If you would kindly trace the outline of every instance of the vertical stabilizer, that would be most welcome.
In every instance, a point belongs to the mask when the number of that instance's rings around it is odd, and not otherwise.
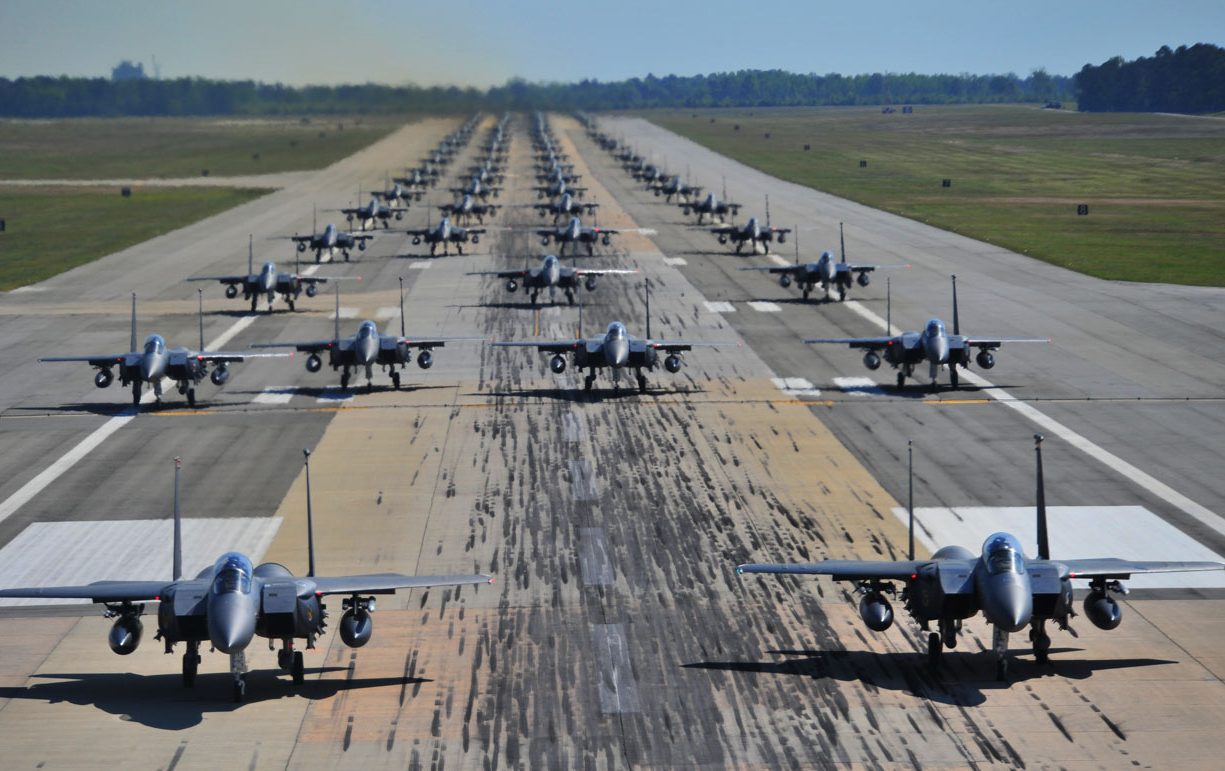
[[[957,297],[956,276],[955,274],[951,276],[952,281],[953,315],[953,335],[959,335],[959,319]]]
[[[309,449],[303,449],[304,456],[306,495],[306,505],[308,560],[308,569],[307,576],[312,578],[315,574],[315,555],[313,533],[313,516],[311,494],[309,459],[311,453]]]
[[[136,295],[133,291],[132,296],[131,318],[130,331],[130,351],[137,352],[137,337],[136,314]]]
[[[839,223],[840,239],[840,246],[841,262],[846,264],[846,259],[845,242],[843,224],[842,222]]]
[[[1045,499],[1041,445],[1044,437],[1040,434],[1035,434],[1036,476],[1036,502],[1038,554],[1038,558],[1045,560],[1050,558],[1049,540]]]
[[[914,505],[913,462],[913,453],[912,440],[908,440],[908,553],[908,560],[915,560],[915,528]]]
[[[182,535],[180,501],[180,484],[181,460],[178,456],[174,460],[175,469],[173,507],[173,543],[172,566],[172,580],[177,581],[182,577]]]

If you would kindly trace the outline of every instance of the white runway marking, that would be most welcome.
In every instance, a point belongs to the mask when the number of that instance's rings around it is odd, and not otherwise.
[[[320,266],[319,264],[312,264],[305,269],[300,272],[300,275],[309,277],[314,275],[318,270]]]
[[[781,378],[771,378],[772,383],[780,390],[789,395],[794,396],[808,396],[815,397],[820,396],[820,390],[815,387],[814,384],[805,378],[793,377]]]
[[[1142,506],[1048,506],[1048,525],[1052,559],[1115,557],[1140,561],[1223,561],[1222,557],[1203,546]],[[1036,555],[1036,513],[1033,506],[1011,507],[916,507],[916,538],[931,551],[946,545],[962,545],[978,556],[986,537],[1002,530],[1019,538],[1027,557],[1032,558]],[[1225,588],[1225,571],[1190,573],[1165,573],[1136,576],[1124,583],[1129,588]],[[892,509],[903,525],[907,523],[907,512],[903,506]]]
[[[257,404],[268,404],[273,405],[286,404],[290,402],[296,392],[296,387],[292,386],[272,386],[264,389],[262,393],[258,394],[252,399],[252,403]]]
[[[670,266],[683,266],[688,264],[684,258],[678,257],[664,257],[663,260],[664,264]]]
[[[784,267],[790,267],[794,263],[778,254],[771,253],[766,255],[769,259],[779,266]]]
[[[353,319],[357,317],[358,313],[358,309],[356,308],[341,306],[339,309],[339,314],[335,312],[329,314],[328,319],[336,319],[338,315],[340,319]]]
[[[31,524],[0,551],[0,587],[75,586],[102,580],[170,580],[172,576],[172,545],[173,521],[169,519],[149,520],[52,522]],[[226,551],[239,550],[258,563],[270,545],[281,523],[280,517],[183,519],[183,575],[191,578]],[[6,599],[0,605],[80,604],[89,600]]]
[[[354,397],[352,393],[348,390],[344,390],[337,388],[332,389],[325,389],[320,392],[316,400],[317,404],[332,405],[336,405],[352,401]]]
[[[835,377],[833,380],[834,385],[845,393],[856,395],[878,395],[884,393],[883,388],[870,378],[866,377]]]
[[[45,287],[26,286],[13,289],[9,292],[10,294],[27,293],[38,293],[47,291]]]
[[[398,306],[383,306],[376,309],[375,318],[379,320],[386,320],[396,318],[400,316],[400,310]]]
[[[408,266],[409,269],[420,270],[430,269],[433,261],[424,260],[411,262]]]
[[[720,301],[704,301],[704,305],[709,312],[716,313],[726,313],[735,312],[735,308],[730,302]]]
[[[750,301],[747,305],[760,312],[765,312],[772,313],[781,311],[781,307],[776,303],[765,301]]]
[[[1029,404],[1019,401],[1007,391],[994,385],[973,371],[962,369],[960,375],[962,379],[982,389],[985,394],[1016,411],[1051,435],[1057,436],[1146,490],[1221,534],[1225,536],[1225,519],[1133,465],[1088,440]],[[887,327],[885,320],[856,301],[848,300],[843,305],[883,330]],[[894,325],[886,334],[899,335],[901,330]]]

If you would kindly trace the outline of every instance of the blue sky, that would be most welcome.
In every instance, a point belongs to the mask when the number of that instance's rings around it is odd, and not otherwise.
[[[1151,54],[1162,44],[1225,43],[1225,0],[1058,0],[1004,4],[990,0],[763,0],[746,3],[674,1],[554,2],[531,0],[420,2],[416,0],[199,0],[1,0],[0,5],[0,77],[40,74],[105,75],[123,58],[149,63],[156,56],[163,77],[198,76],[295,84],[365,82],[473,85],[484,87],[518,75],[532,81],[613,80],[642,75],[693,74],[749,68],[779,68],[797,72],[1028,73],[1037,67],[1065,75],[1118,54],[1128,59]]]

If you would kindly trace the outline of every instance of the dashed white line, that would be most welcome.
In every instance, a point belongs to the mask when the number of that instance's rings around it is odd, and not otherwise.
[[[765,301],[751,301],[747,303],[751,308],[760,312],[773,313],[781,311],[781,307],[776,303]]]
[[[275,386],[266,388],[252,399],[252,403],[259,404],[269,404],[276,405],[289,403],[295,394],[297,389],[293,386]]]
[[[704,301],[704,305],[709,312],[716,313],[726,313],[735,312],[735,308],[730,302],[720,301]]]
[[[430,268],[433,263],[427,260],[423,260],[411,262],[408,266],[409,269],[420,270],[425,270]]]
[[[792,262],[778,254],[774,253],[768,253],[766,256],[777,265],[784,267],[788,267],[792,265]]]
[[[340,319],[353,319],[357,317],[358,313],[358,309],[356,308],[340,306],[339,311],[339,315],[335,312],[329,314],[328,319],[336,319],[338,315]]]
[[[339,389],[325,389],[319,393],[315,403],[330,405],[336,405],[352,401],[354,397],[351,391]]]
[[[883,389],[874,381],[870,378],[866,377],[834,377],[833,382],[836,387],[846,393],[858,396],[884,394]]]
[[[684,258],[680,257],[664,257],[663,260],[664,264],[670,266],[683,266],[688,264]]]
[[[379,320],[386,320],[396,318],[400,315],[400,308],[397,306],[381,306],[376,311],[375,318]]]
[[[781,391],[792,396],[804,396],[817,397],[821,393],[812,382],[804,378],[796,377],[777,377],[771,379],[772,383]]]

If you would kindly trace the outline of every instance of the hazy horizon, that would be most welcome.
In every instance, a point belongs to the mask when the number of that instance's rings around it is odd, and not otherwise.
[[[303,85],[375,83],[488,88],[518,77],[531,82],[615,81],[635,77],[687,76],[748,69],[779,69],[797,73],[1028,74],[1039,67],[1054,75],[1073,75],[1085,64],[1098,64],[1116,55],[1129,59],[1152,55],[1161,45],[1221,44],[1225,31],[1225,2],[1189,0],[1162,7],[1137,0],[1090,0],[1075,4],[1036,0],[1023,9],[989,7],[967,0],[950,0],[928,7],[900,0],[880,0],[851,7],[831,3],[778,0],[754,5],[624,0],[610,13],[588,5],[567,5],[560,11],[544,0],[524,0],[515,4],[455,0],[442,12],[435,3],[377,3],[370,0],[274,0],[258,3],[218,0],[205,6],[170,6],[150,0],[7,0],[0,9],[0,76],[12,78],[32,75],[106,77],[122,59],[142,63],[148,76],[155,75],[154,56],[163,78],[194,77]]]

